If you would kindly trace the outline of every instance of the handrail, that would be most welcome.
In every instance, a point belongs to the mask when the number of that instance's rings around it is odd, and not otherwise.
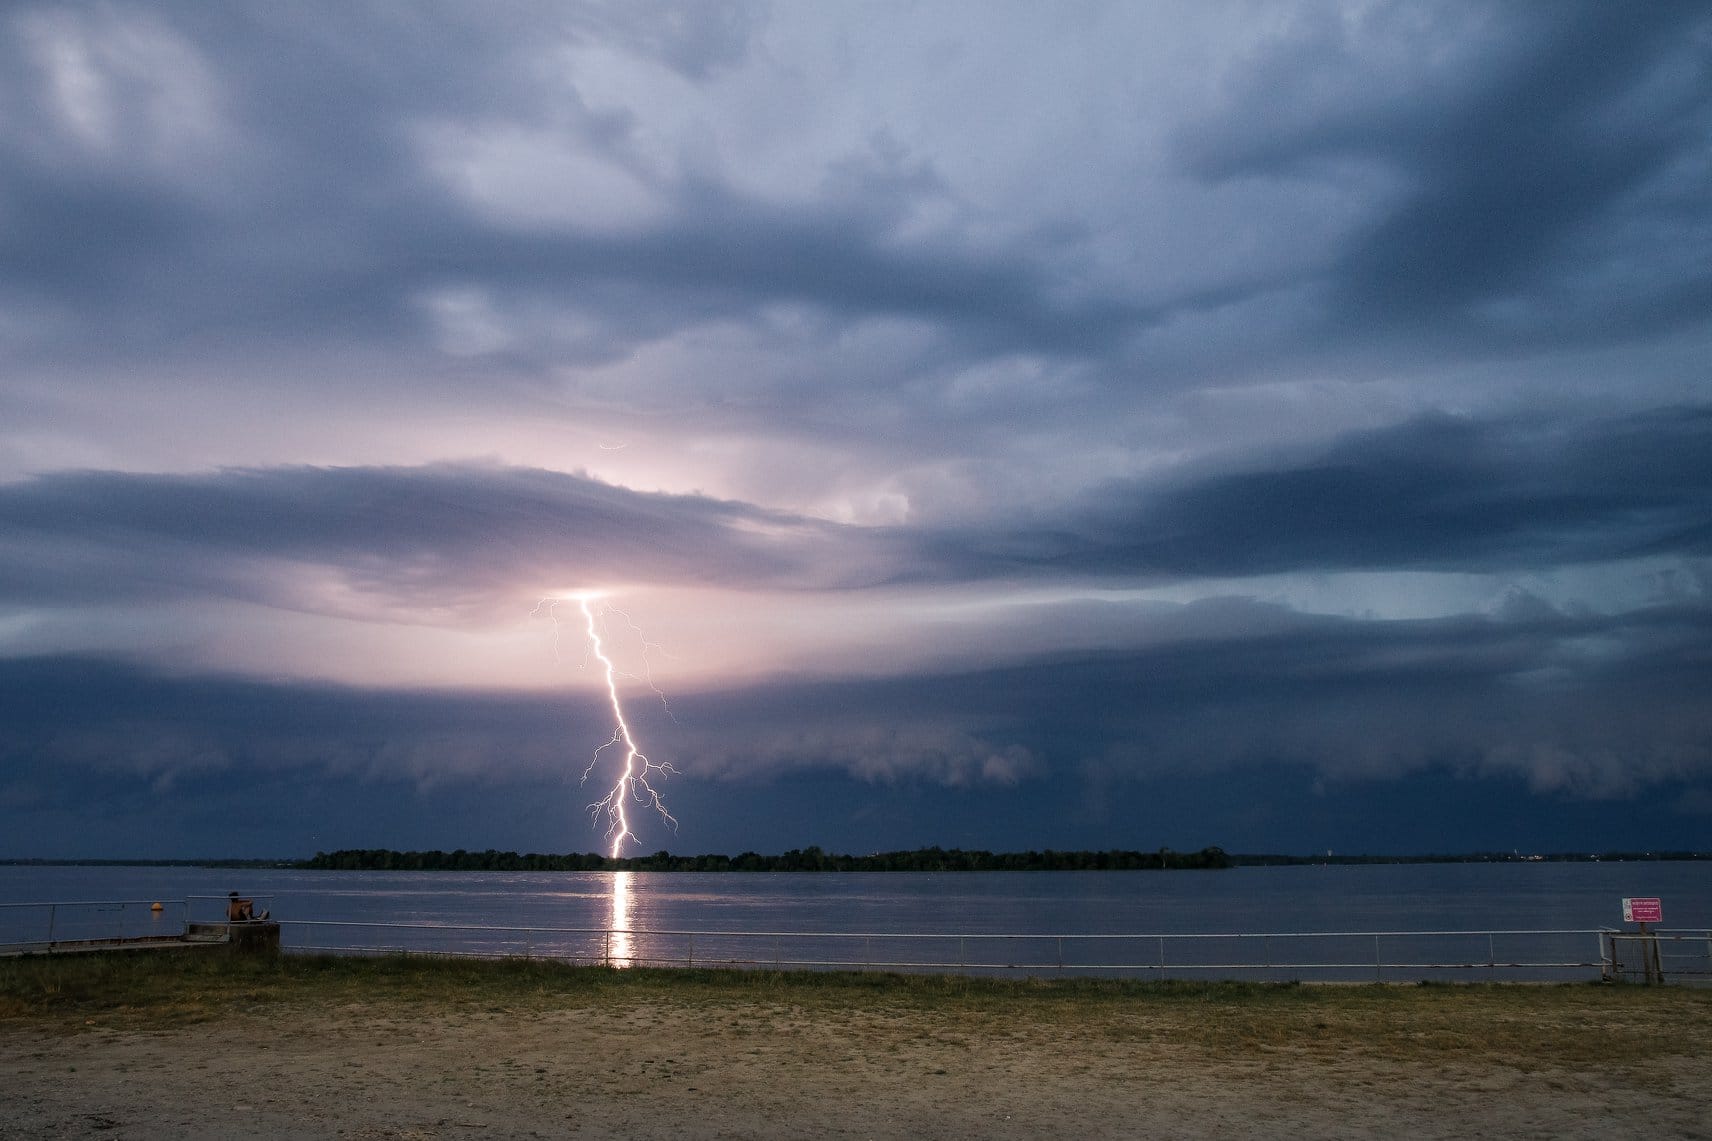
[[[536,926],[352,920],[321,920],[280,918],[281,926],[330,926],[543,933],[589,934],[605,933],[650,936],[699,936],[741,938],[804,938],[922,940],[943,939],[985,940],[1046,939],[1084,940],[1229,939],[1233,940],[1263,938],[1406,937],[1596,935],[1606,930],[1593,928],[1266,932],[1116,932],[1106,933],[1010,932],[994,933],[934,932],[721,930],[699,928],[695,929]],[[1697,933],[1700,929],[1688,928],[1682,931]]]
[[[642,965],[914,970],[1048,974],[1136,973],[1169,976],[1306,974],[1375,980],[1467,974],[1557,976],[1566,971],[1587,971],[1608,979],[1622,973],[1608,929],[1574,928],[1179,933],[1017,933],[730,930],[497,925],[480,923],[286,919],[281,927],[299,932],[296,950],[357,954],[398,953],[490,958],[510,954],[591,962],[621,967]],[[1694,928],[1648,933],[1664,941],[1690,940],[1708,943],[1708,965],[1712,967],[1712,934]],[[1066,954],[1071,947],[1121,947],[1120,954]],[[1674,972],[1694,979],[1712,973],[1695,962]],[[1252,957],[1220,953],[1218,949],[1258,945]],[[1340,957],[1324,945],[1341,943],[1349,950]],[[369,935],[340,940],[334,933],[340,930]],[[908,948],[939,947],[935,952],[911,953]]]
[[[184,899],[176,898],[164,898],[133,900],[54,900],[31,902],[18,902],[0,903],[0,908],[18,908],[59,906],[66,907],[131,906],[151,906],[157,902],[165,904],[184,904],[188,898],[200,897],[185,897]]]
[[[1095,932],[909,932],[887,931],[746,930],[650,928],[586,927],[333,919],[303,919],[283,917],[276,920],[283,926],[322,927],[326,926],[434,930],[569,934],[618,934],[657,937],[698,936],[725,938],[791,938],[1000,941],[1005,940],[1226,940],[1333,938],[1427,938],[1431,937],[1604,935],[1628,939],[1655,938],[1712,938],[1712,928],[1692,927],[1659,928],[1643,933],[1611,928],[1411,929],[1226,932],[1170,932],[1148,931]],[[192,900],[226,901],[228,895],[194,895],[175,899],[97,900],[57,900],[0,902],[0,908],[75,907],[185,905]],[[273,895],[251,895],[244,898],[272,900]]]
[[[970,972],[1204,974],[1303,974],[1379,980],[1485,971],[1492,977],[1530,971],[1539,977],[1562,977],[1552,972],[1589,970],[1606,979],[1637,973],[1628,948],[1641,941],[1651,947],[1649,981],[1663,981],[1660,964],[1685,981],[1712,977],[1712,928],[1663,928],[1643,933],[1610,928],[1548,928],[1221,932],[1025,932],[753,930],[502,924],[475,922],[282,917],[275,920],[288,934],[284,950],[367,954],[393,952],[492,957],[516,954],[627,966],[640,964],[911,970]],[[156,906],[149,900],[0,902],[8,916],[27,908],[47,912],[45,932],[22,941],[0,932],[0,948],[46,948],[91,942],[140,943],[159,936],[160,928],[138,931],[136,918],[112,921],[90,913]],[[194,913],[230,895],[192,895],[169,901],[172,924],[188,936]],[[34,927],[36,920],[8,921],[13,928]],[[101,938],[80,938],[94,926]],[[274,894],[245,897],[270,902]]]

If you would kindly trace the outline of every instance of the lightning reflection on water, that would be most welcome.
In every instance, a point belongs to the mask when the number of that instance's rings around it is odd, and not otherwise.
[[[635,873],[628,871],[612,872],[608,929],[607,960],[609,965],[615,968],[627,968],[634,964],[633,934],[631,930],[632,916],[632,878]]]

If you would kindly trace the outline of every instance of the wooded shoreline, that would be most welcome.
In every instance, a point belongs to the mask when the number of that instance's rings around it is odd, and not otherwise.
[[[1316,855],[1228,853],[1215,845],[1184,853],[1169,849],[994,852],[933,847],[860,856],[828,853],[814,846],[771,856],[756,853],[676,855],[664,850],[645,856],[613,858],[595,852],[555,854],[489,850],[445,850],[341,849],[307,858],[3,858],[0,866],[40,866],[257,868],[292,870],[599,871],[698,872],[1182,870],[1215,870],[1236,867],[1393,865],[1398,864],[1664,862],[1712,860],[1712,851],[1619,851],[1531,854],[1488,852],[1393,855]]]

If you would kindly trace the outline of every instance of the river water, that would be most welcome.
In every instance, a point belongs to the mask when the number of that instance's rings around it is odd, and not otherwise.
[[[1232,961],[1301,963],[1530,961],[1583,963],[1596,955],[1597,939],[1589,934],[1399,940],[1375,932],[1589,932],[1622,926],[1622,897],[1661,897],[1666,929],[1699,930],[1705,949],[1688,949],[1712,961],[1712,861],[1252,867],[1207,871],[920,873],[506,873],[313,871],[160,867],[0,867],[0,903],[133,901],[55,911],[56,939],[148,933],[190,918],[219,918],[226,892],[236,889],[281,920],[286,948],[399,949],[485,954],[547,954],[588,961],[724,961],[894,965],[990,963],[1095,970],[1103,965],[1144,966],[1159,960],[1194,972]],[[0,907],[0,943],[40,938],[41,908]],[[1359,939],[1307,940],[1302,933],[1363,933]],[[1290,977],[1339,977],[1337,972],[1296,971]],[[1233,934],[1275,936],[1269,940],[1231,940]]]

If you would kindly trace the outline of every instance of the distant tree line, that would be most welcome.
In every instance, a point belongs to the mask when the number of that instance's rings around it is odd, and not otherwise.
[[[183,859],[66,858],[0,858],[0,866],[172,866],[239,869],[517,870],[846,871],[893,870],[1077,870],[1165,868],[1217,868],[1244,866],[1458,863],[1712,861],[1712,851],[1683,850],[1532,854],[1490,852],[1414,855],[1345,855],[1227,854],[1216,846],[1182,854],[1168,849],[1146,852],[1122,850],[1003,853],[933,848],[856,857],[828,854],[812,847],[767,857],[749,851],[734,857],[720,855],[674,856],[664,851],[647,856],[613,860],[595,853],[558,855],[493,851],[405,852],[383,849],[341,850],[307,859],[209,858]]]
[[[1359,865],[1392,864],[1570,862],[1696,861],[1711,858],[1712,853],[1688,851],[1608,851],[1596,853],[1521,854],[1516,852],[1480,852],[1460,854],[1372,855],[1339,855],[1331,854],[1308,856],[1273,854],[1238,854],[1230,857],[1234,866]]]
[[[401,851],[386,849],[349,849],[319,853],[297,866],[310,869],[367,870],[551,871],[677,871],[710,872],[1130,870],[1155,869],[1210,869],[1231,867],[1231,858],[1217,846],[1188,853],[1165,848],[1147,852],[1115,849],[1104,851],[1034,851],[1007,853],[934,847],[861,856],[828,853],[813,845],[770,856],[747,851],[736,856],[716,854],[681,856],[662,850],[647,856],[613,858],[594,853],[553,854],[455,850]]]

